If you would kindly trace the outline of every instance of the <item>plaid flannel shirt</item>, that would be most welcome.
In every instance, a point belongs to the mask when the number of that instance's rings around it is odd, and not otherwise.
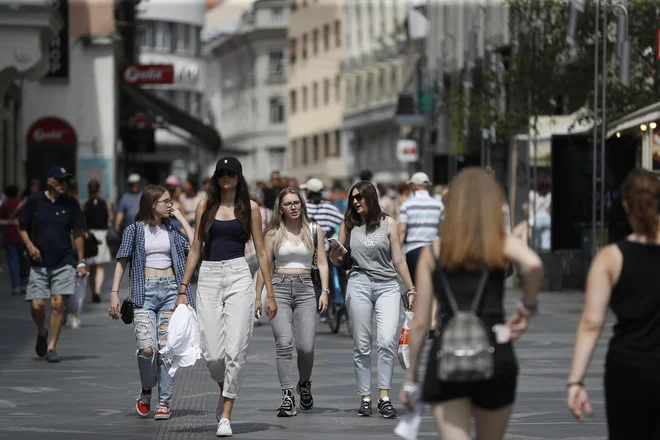
[[[146,289],[145,268],[146,259],[145,248],[145,238],[144,223],[140,221],[130,225],[124,230],[121,244],[116,257],[117,259],[124,258],[132,258],[132,268],[133,272],[131,288],[131,296],[135,308],[140,308],[144,306]],[[179,285],[182,281],[187,257],[190,247],[187,237],[177,229],[169,225],[168,228],[172,262],[176,280]],[[187,295],[188,304],[195,309],[195,304],[191,287],[187,286]],[[135,239],[135,254],[132,256],[134,244]]]

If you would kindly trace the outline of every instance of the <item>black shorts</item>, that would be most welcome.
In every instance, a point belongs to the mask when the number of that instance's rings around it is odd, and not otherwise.
[[[430,404],[439,403],[461,398],[470,398],[473,405],[486,410],[496,410],[514,404],[517,386],[518,367],[512,344],[496,344],[494,364],[494,377],[488,380],[469,383],[453,383],[440,381],[437,377],[437,360],[435,356],[439,342],[438,337],[432,344],[422,392],[422,400]]]

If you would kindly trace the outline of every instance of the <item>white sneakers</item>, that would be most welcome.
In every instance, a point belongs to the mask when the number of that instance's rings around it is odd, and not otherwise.
[[[225,418],[222,418],[219,422],[217,427],[216,436],[219,437],[230,437],[234,434],[233,433],[229,419]]]

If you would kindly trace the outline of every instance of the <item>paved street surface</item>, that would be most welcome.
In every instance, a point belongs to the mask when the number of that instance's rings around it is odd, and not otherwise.
[[[140,385],[135,358],[135,344],[131,327],[108,319],[106,295],[102,305],[89,304],[84,312],[81,330],[63,330],[58,349],[63,362],[51,365],[36,356],[34,350],[36,332],[31,321],[28,305],[20,297],[9,297],[6,276],[0,276],[0,438],[15,439],[151,439],[211,439],[215,433],[215,409],[219,393],[201,360],[195,367],[182,370],[177,375],[173,418],[166,422],[138,418],[133,407]],[[271,328],[267,324],[255,329],[244,374],[242,394],[235,407],[233,426],[236,439],[302,439],[328,440],[397,438],[392,434],[396,422],[378,417],[358,418],[356,412],[359,402],[356,392],[352,362],[352,344],[344,328],[340,335],[332,335],[325,325],[319,327],[316,343],[316,361],[313,384],[316,406],[313,410],[288,419],[276,418],[276,409],[281,401],[275,364],[275,349]],[[542,314],[535,319],[529,332],[516,346],[521,369],[517,402],[506,439],[568,439],[594,440],[606,438],[602,385],[603,362],[609,331],[603,337],[586,382],[594,405],[595,417],[584,424],[579,424],[570,416],[565,406],[565,385],[572,353],[573,336],[582,301],[581,293],[546,293],[541,296]],[[425,415],[419,439],[436,439],[432,418]],[[404,372],[397,366],[394,382],[397,396]],[[518,294],[512,291],[506,302],[511,306]],[[377,384],[374,358],[373,387]]]

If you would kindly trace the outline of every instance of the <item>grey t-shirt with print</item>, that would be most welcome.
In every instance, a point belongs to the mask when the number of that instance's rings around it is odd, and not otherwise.
[[[350,246],[351,258],[353,262],[352,271],[358,271],[364,273],[373,281],[390,281],[398,276],[393,264],[390,243],[388,235],[388,221],[389,217],[385,216],[380,222],[379,226],[374,227],[363,225],[351,229]]]

